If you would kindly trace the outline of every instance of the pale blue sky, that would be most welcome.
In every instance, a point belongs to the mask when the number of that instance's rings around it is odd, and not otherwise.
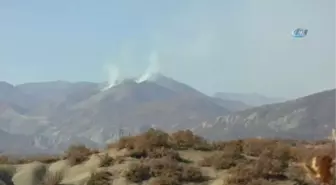
[[[99,1],[85,0],[57,0],[52,1],[42,0],[21,0],[16,1],[0,0],[0,79],[15,84],[36,81],[60,80],[101,82],[107,80],[106,65],[111,64],[117,65],[124,76],[138,75],[144,71],[148,65],[150,52],[157,52],[162,73],[188,84],[206,93],[211,94],[217,91],[236,92],[255,92],[275,96],[291,98],[308,94],[328,88],[335,88],[335,0],[137,0],[103,0]],[[308,36],[302,39],[291,38],[291,31],[298,27],[309,28]]]

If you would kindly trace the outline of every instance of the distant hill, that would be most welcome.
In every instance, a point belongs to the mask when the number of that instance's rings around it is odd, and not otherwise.
[[[335,128],[335,89],[316,93],[311,95],[281,103],[271,104],[253,108],[223,116],[217,118],[216,122],[209,122],[194,130],[197,131],[195,132],[212,139],[232,139],[252,137],[282,137],[298,139],[321,139],[326,138],[331,135],[332,128]]]
[[[80,135],[86,136],[98,142],[104,142],[113,137],[112,133],[117,133],[119,128],[122,127],[126,129],[126,132],[135,132],[143,126],[149,124],[165,130],[173,130],[189,128],[194,126],[199,123],[209,119],[213,119],[219,115],[228,113],[229,111],[214,102],[206,96],[194,96],[185,92],[177,92],[157,84],[151,81],[145,81],[141,83],[136,83],[133,81],[125,81],[105,91],[96,94],[85,100],[73,105],[66,111],[58,112],[52,116],[52,122],[56,124],[65,135],[71,135],[80,133]]]
[[[149,81],[155,82],[155,83],[167,88],[175,92],[182,94],[186,94],[189,96],[194,96],[208,99],[213,102],[225,108],[230,111],[244,110],[245,109],[250,107],[250,106],[238,100],[222,99],[223,98],[214,97],[210,97],[187,85],[160,74],[156,74],[149,78]]]
[[[22,110],[20,111],[25,111],[23,110],[28,109],[35,106],[37,102],[37,100],[33,97],[28,95],[21,91],[13,85],[6,82],[0,81],[0,105],[3,104],[10,105],[18,108]]]
[[[282,98],[274,98],[268,97],[255,93],[233,93],[219,92],[214,94],[214,97],[223,99],[224,100],[239,101],[249,106],[259,106],[267,104],[268,104],[276,103],[281,102],[286,100]]]

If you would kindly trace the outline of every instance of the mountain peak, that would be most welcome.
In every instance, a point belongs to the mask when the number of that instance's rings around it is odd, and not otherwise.
[[[3,88],[14,88],[14,85],[13,85],[9,83],[4,81],[0,81],[0,87]]]

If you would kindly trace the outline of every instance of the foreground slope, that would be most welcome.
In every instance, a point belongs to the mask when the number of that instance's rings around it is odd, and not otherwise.
[[[131,137],[125,137],[115,143],[111,143],[105,150],[97,151],[81,145],[72,145],[62,156],[38,156],[18,159],[11,157],[0,155],[0,184],[7,185],[85,185],[258,185],[293,185],[297,184],[314,185],[313,179],[309,178],[310,172],[306,171],[304,166],[313,167],[311,162],[314,157],[323,155],[335,160],[335,144],[330,141],[318,142],[291,141],[285,140],[253,139],[211,143],[189,131],[180,131],[170,134],[157,130],[151,129],[143,134]],[[335,173],[335,168],[330,169]]]
[[[238,112],[217,118],[217,121],[212,124],[203,125],[197,129],[197,133],[212,139],[231,139],[251,137],[284,137],[302,139],[321,139],[330,136],[333,127],[335,129],[335,89],[332,89],[317,93],[297,99],[281,103],[266,105]]]

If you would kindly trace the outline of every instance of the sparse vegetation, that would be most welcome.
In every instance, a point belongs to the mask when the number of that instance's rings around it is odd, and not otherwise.
[[[225,141],[227,142],[222,141],[214,142],[212,145],[213,150],[228,151],[235,153],[243,153],[243,141],[241,140],[234,140],[230,141]]]
[[[108,145],[108,148],[126,149],[126,151],[111,150],[123,153],[124,155],[112,158],[107,154],[97,154],[100,158],[100,163],[96,166],[103,167],[97,172],[92,174],[86,185],[109,185],[116,174],[112,175],[108,170],[116,164],[130,164],[128,168],[122,173],[126,179],[134,183],[141,183],[148,180],[149,185],[180,185],[188,183],[192,183],[200,185],[206,183],[210,179],[202,171],[209,169],[201,167],[209,167],[217,170],[223,170],[227,177],[224,185],[268,185],[285,183],[289,182],[301,185],[312,185],[312,180],[306,177],[307,172],[298,164],[302,164],[312,157],[321,154],[325,154],[330,156],[335,160],[335,144],[329,141],[317,142],[309,142],[288,140],[264,139],[252,139],[214,142],[210,143],[200,137],[195,135],[190,131],[179,131],[169,135],[159,130],[151,129],[149,131],[138,136],[124,137],[118,142]],[[12,166],[15,174],[15,169],[11,164],[16,164],[29,163],[33,161],[39,161],[46,164],[50,164],[60,159],[67,159],[70,168],[85,161],[93,154],[98,152],[81,145],[73,145],[66,151],[64,156],[37,156],[18,159],[14,159],[4,155],[0,156],[0,162],[5,169]],[[58,185],[63,177],[57,174],[47,174],[40,185]],[[193,156],[194,154],[198,155],[197,160],[186,156],[187,154]]]
[[[39,184],[42,185],[62,185],[59,183],[61,183],[63,176],[61,173],[47,173],[42,180],[43,181]]]
[[[242,142],[243,146],[243,152],[247,155],[251,156],[255,156],[255,157],[260,155],[260,153],[262,153],[265,148],[270,148],[274,147],[275,144],[276,146],[276,142],[275,140],[267,139],[249,138],[251,139],[247,139]]]
[[[60,160],[61,159],[63,158],[59,156],[45,155],[38,155],[40,156],[35,156],[23,158],[18,159],[16,162],[16,163],[21,164],[37,161],[47,164],[49,164]]]
[[[138,163],[132,165],[128,170],[125,175],[130,181],[135,182],[141,182],[150,178],[156,178],[151,184],[157,184],[159,183],[171,185],[178,185],[184,182],[202,182],[207,180],[208,178],[204,176],[201,172],[199,168],[191,166],[187,164],[181,163],[168,157],[164,157],[159,159],[150,159],[146,160],[142,163],[138,164]]]
[[[183,131],[178,131],[170,135],[170,145],[176,149],[181,150],[189,149],[191,148],[197,150],[202,150],[207,151],[212,150],[212,146],[203,138],[199,136],[195,135],[189,130],[181,130]]]
[[[208,157],[205,157],[200,163],[201,166],[211,166],[217,169],[228,169],[235,166],[240,163],[245,159],[241,154],[234,151],[224,151],[226,152],[220,151],[222,152],[218,152]]]
[[[149,185],[181,185],[181,184],[178,180],[174,178],[164,177],[157,177],[159,178],[155,178]]]
[[[0,158],[0,164],[12,164],[13,162],[14,161],[10,160],[11,159],[7,156],[1,155]]]
[[[148,164],[150,168],[150,173],[152,177],[157,177],[165,179],[170,178],[169,182],[202,182],[207,180],[207,177],[203,176],[204,175],[200,172],[199,168],[193,167],[187,164],[179,163],[169,158],[165,157],[166,158],[156,159],[150,160]]]
[[[47,164],[49,164],[60,160],[63,157],[57,156],[45,155],[33,156],[25,157],[15,158],[6,156],[2,155],[4,156],[0,156],[0,164],[23,164],[32,162],[36,161],[41,162]]]
[[[145,181],[143,180],[148,180],[150,177],[150,171],[149,166],[146,165],[142,163],[135,163],[131,165],[130,164],[129,170],[128,168],[125,174],[125,177],[132,182],[136,182],[134,183]]]
[[[102,155],[104,156],[100,156],[101,162],[100,160],[100,165],[98,166],[103,167],[108,167],[112,165],[113,165],[114,161],[114,159],[107,154]]]
[[[101,172],[96,172],[91,174],[89,181],[88,179],[87,185],[110,185],[111,183],[112,178],[113,174],[111,172],[105,171],[99,171]]]
[[[179,150],[193,149],[198,150],[202,150],[206,151],[213,150],[213,146],[206,141],[206,140],[199,136],[193,134],[190,130],[180,131],[175,132],[170,135],[160,130],[153,129],[149,129],[148,131],[140,135],[131,137],[129,136],[122,138],[116,143],[109,144],[108,148],[112,148],[115,147],[119,149],[125,148],[130,150],[141,151],[147,150],[155,148],[167,148]]]
[[[65,152],[65,156],[67,160],[68,160],[70,165],[76,165],[81,163],[87,160],[91,154],[95,153],[95,152],[83,145],[73,145],[68,148],[69,149]]]

